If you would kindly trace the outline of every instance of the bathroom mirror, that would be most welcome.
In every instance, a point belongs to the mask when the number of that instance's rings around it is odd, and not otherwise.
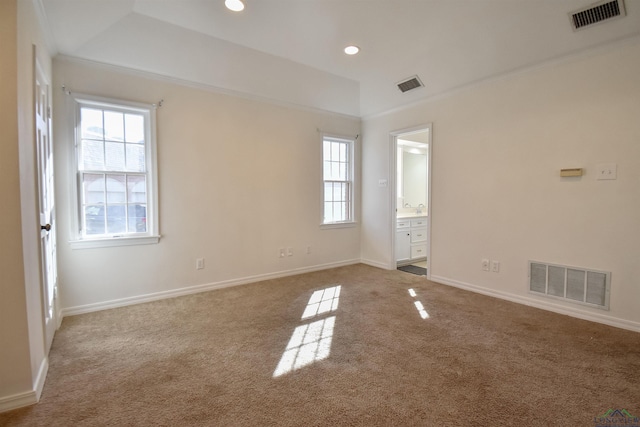
[[[427,155],[407,151],[403,151],[403,173],[404,199],[405,205],[407,204],[411,207],[417,207],[421,205],[426,206],[427,200],[427,173],[426,169]]]
[[[428,131],[424,131],[402,137],[407,139],[397,139],[397,159],[398,163],[397,168],[397,184],[398,208],[422,210],[423,212],[427,212],[428,190]]]

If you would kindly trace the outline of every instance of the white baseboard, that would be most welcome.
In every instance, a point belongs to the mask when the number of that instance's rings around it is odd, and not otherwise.
[[[349,260],[300,268],[233,279],[200,285],[192,286],[137,296],[65,308],[61,310],[62,317],[75,315],[132,305],[208,291],[273,279],[323,270],[361,263],[360,259]]]
[[[8,411],[35,404],[38,402],[36,391],[33,390],[5,397],[0,397],[0,413]]]
[[[40,368],[35,381],[34,386],[35,391],[36,395],[36,401],[39,401],[45,382],[48,372],[49,365],[48,361],[48,357],[45,357],[41,363]]]
[[[49,366],[48,362],[48,358],[45,357],[41,363],[34,385],[34,390],[29,391],[5,397],[0,397],[0,413],[35,404],[39,401],[44,385],[48,371]]]
[[[388,264],[377,261],[370,260],[366,259],[361,259],[360,262],[367,265],[387,270],[391,270],[390,269]]]
[[[626,320],[604,315],[599,313],[594,313],[578,308],[567,307],[551,302],[542,301],[532,298],[486,288],[439,276],[431,275],[431,281],[463,289],[477,293],[533,307],[581,319],[629,330],[636,332],[640,332],[640,323]]]

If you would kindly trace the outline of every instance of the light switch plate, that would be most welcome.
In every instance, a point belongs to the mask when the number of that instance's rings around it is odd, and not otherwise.
[[[617,180],[617,164],[613,163],[604,163],[596,165],[597,180]]]

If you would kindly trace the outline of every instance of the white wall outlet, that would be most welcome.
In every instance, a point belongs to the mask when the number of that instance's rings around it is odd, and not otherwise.
[[[286,248],[280,248],[279,251],[279,256],[280,258],[284,258],[286,254],[285,249]]]
[[[288,247],[287,250],[287,256],[291,257],[292,255],[293,257],[293,249],[292,247]]]
[[[196,269],[199,270],[204,269],[204,258],[200,258],[196,259]]]
[[[617,164],[613,163],[604,163],[596,165],[597,180],[613,180],[617,179]]]
[[[482,259],[481,264],[483,272],[484,271],[490,271],[490,263],[489,259]]]
[[[498,261],[491,261],[491,271],[497,273],[500,271],[500,262]]]
[[[307,246],[306,251],[307,254],[311,254],[311,246]]]

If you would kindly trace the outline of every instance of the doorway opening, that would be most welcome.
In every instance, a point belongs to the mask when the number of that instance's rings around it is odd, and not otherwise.
[[[394,215],[391,226],[392,230],[392,268],[396,268],[409,273],[430,277],[431,253],[431,180],[432,140],[432,125],[428,124],[391,133],[391,163],[390,167],[393,184],[390,191],[392,211]]]

